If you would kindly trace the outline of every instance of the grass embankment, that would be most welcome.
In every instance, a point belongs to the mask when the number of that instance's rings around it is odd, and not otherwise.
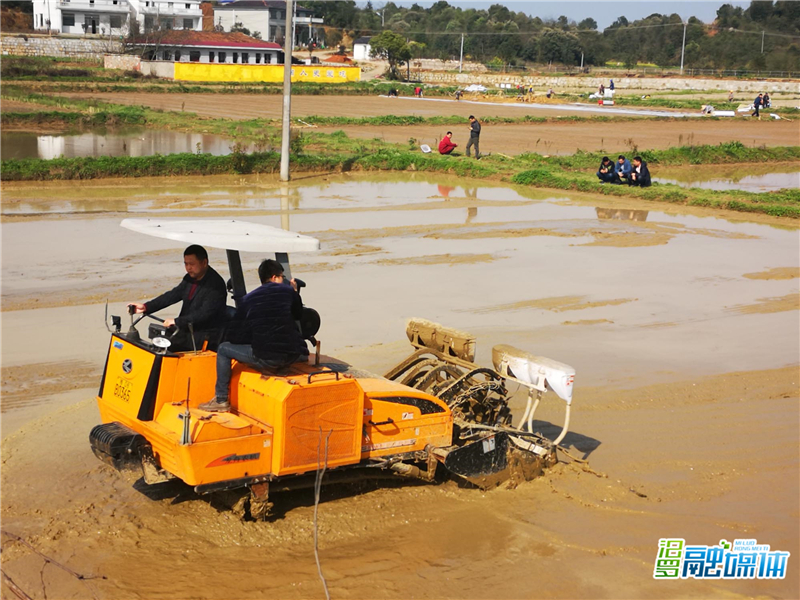
[[[480,161],[422,153],[377,141],[350,140],[344,132],[329,134],[309,132],[293,140],[293,168],[298,171],[317,172],[346,171],[419,171],[448,173],[466,177],[500,180],[539,188],[568,190],[645,200],[768,214],[777,217],[800,218],[800,190],[789,189],[763,194],[735,190],[719,191],[657,184],[645,189],[600,184],[594,174],[602,153],[579,153],[573,156],[545,158],[534,153],[512,158],[501,155],[489,156]],[[109,157],[42,160],[28,159],[3,161],[0,177],[4,181],[88,179],[92,178],[222,174],[229,173],[275,173],[279,170],[280,155],[276,152],[244,153],[236,151],[226,157],[203,154],[180,154],[146,157]],[[665,166],[800,160],[800,147],[748,148],[737,142],[714,146],[698,146],[639,152],[654,169]]]
[[[600,153],[578,153],[572,156],[544,159],[538,155],[521,155],[520,160],[530,161],[533,167],[518,172],[511,177],[511,182],[542,188],[570,190],[616,196],[636,197],[646,200],[725,209],[743,212],[757,212],[779,217],[800,218],[800,189],[788,189],[767,193],[755,193],[738,190],[717,191],[698,188],[685,188],[670,184],[654,184],[649,188],[632,188],[627,186],[607,185],[600,184],[594,174],[601,157]],[[667,149],[662,151],[640,151],[639,153],[652,170],[662,166],[701,165],[758,162],[800,161],[800,147],[749,148],[738,142],[730,142],[714,146],[693,146]]]

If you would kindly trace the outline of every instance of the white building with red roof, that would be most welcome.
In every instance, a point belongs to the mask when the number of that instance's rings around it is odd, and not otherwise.
[[[199,31],[176,31],[159,32],[140,38],[135,45],[141,50],[143,58],[150,60],[163,60],[167,61],[228,64],[283,64],[283,50],[277,43],[262,41],[240,33],[205,32]]]

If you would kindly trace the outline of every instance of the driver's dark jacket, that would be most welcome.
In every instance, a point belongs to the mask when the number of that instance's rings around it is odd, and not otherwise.
[[[269,281],[244,296],[239,302],[235,316],[228,329],[227,341],[234,344],[250,344],[256,358],[271,361],[293,361],[301,356],[308,355],[308,350],[295,321],[300,319],[302,312],[302,302],[298,293],[287,283],[277,283]]]
[[[191,322],[195,332],[219,328],[223,323],[225,316],[227,297],[226,285],[222,277],[212,268],[208,267],[205,276],[197,282],[197,288],[191,300],[189,298],[190,291],[195,281],[187,273],[177,287],[145,303],[145,314],[151,314],[176,303],[182,300],[183,304],[179,315],[175,320],[176,326],[180,329],[185,330]]]

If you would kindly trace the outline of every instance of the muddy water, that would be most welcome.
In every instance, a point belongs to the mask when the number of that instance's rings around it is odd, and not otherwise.
[[[305,302],[321,311],[323,350],[379,373],[409,352],[402,333],[406,317],[424,316],[477,334],[479,362],[487,363],[492,344],[507,343],[572,364],[578,370],[572,428],[565,444],[609,477],[599,477],[565,464],[532,484],[485,493],[445,486],[326,490],[320,510],[322,563],[335,597],[528,597],[532,594],[558,598],[799,597],[796,560],[783,581],[654,582],[651,575],[659,537],[675,536],[697,545],[750,536],[797,556],[800,482],[797,448],[798,431],[800,238],[797,229],[723,218],[702,211],[665,213],[663,205],[610,204],[606,198],[555,196],[461,180],[408,176],[312,178],[284,187],[269,179],[233,178],[96,183],[82,186],[5,185],[2,204],[3,527],[29,538],[37,547],[79,571],[109,577],[90,582],[99,597],[304,598],[322,596],[313,560],[311,495],[295,494],[278,497],[276,520],[266,524],[243,523],[179,486],[147,491],[100,465],[88,449],[85,435],[98,418],[92,399],[108,336],[102,324],[104,299],[118,315],[126,301],[146,299],[175,283],[182,274],[179,245],[120,229],[119,219],[132,216],[243,218],[317,236],[324,246],[320,253],[293,256],[293,274],[306,280]],[[11,543],[3,551],[4,569],[33,596],[42,596],[41,559]],[[86,586],[48,567],[43,581],[49,597],[87,597]],[[552,399],[541,407],[542,426],[561,423],[564,405]],[[244,255],[249,285],[260,256]],[[222,251],[211,251],[212,264],[227,276]]]
[[[707,189],[720,190],[738,189],[753,192],[765,192],[783,189],[800,189],[800,169],[796,163],[778,163],[772,164],[738,165],[728,166],[694,166],[690,168],[685,167],[670,169],[659,169],[659,177],[652,178],[654,182],[675,184],[683,187],[698,187]]]
[[[70,135],[44,135],[36,133],[15,131],[5,131],[0,134],[0,153],[4,159],[38,158],[42,159],[109,156],[150,156],[156,154],[189,153],[204,153],[216,155],[229,154],[234,142],[216,135],[138,129],[121,133],[107,134],[89,133]]]

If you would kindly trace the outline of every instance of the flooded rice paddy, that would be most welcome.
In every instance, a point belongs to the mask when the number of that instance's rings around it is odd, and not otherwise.
[[[118,133],[45,134],[17,131],[3,131],[0,135],[0,153],[4,159],[38,158],[43,159],[112,156],[149,156],[157,154],[190,153],[203,153],[217,155],[229,154],[234,141],[215,135],[157,130],[137,129]],[[245,146],[249,153],[253,148]]]
[[[120,229],[119,220],[132,216],[242,219],[286,228],[321,239],[321,252],[292,255],[292,274],[305,280],[304,301],[322,314],[322,351],[381,373],[410,351],[404,336],[405,319],[419,316],[474,333],[478,340],[477,362],[489,365],[491,346],[503,342],[573,365],[577,370],[573,420],[565,445],[588,460],[600,477],[564,463],[531,484],[484,493],[448,485],[324,491],[320,512],[320,555],[334,598],[527,597],[534,588],[543,596],[561,598],[714,597],[797,597],[800,587],[797,568],[780,581],[680,581],[668,589],[651,577],[659,537],[676,536],[700,545],[747,536],[794,554],[800,549],[796,520],[800,510],[800,465],[797,458],[800,343],[800,237],[794,224],[751,216],[508,187],[455,178],[403,174],[374,177],[343,176],[313,177],[287,184],[252,176],[4,186],[2,203],[3,523],[76,571],[107,577],[89,582],[97,597],[316,598],[322,594],[313,558],[311,494],[285,494],[276,501],[278,517],[267,523],[245,523],[183,488],[148,491],[101,465],[88,450],[87,433],[99,418],[93,399],[109,336],[102,322],[106,298],[112,314],[122,314],[126,302],[145,300],[176,284],[183,274],[181,245]],[[4,567],[24,589],[53,597],[86,597],[85,585],[53,571],[40,578],[41,560],[18,545],[3,550]],[[547,396],[538,414],[543,423],[561,423],[563,405]],[[260,255],[243,254],[248,285],[252,288]],[[227,277],[223,251],[214,249],[210,263]]]
[[[691,167],[682,167],[670,169],[659,168],[659,176],[653,178],[654,182],[674,184],[684,187],[696,187],[715,190],[727,190],[736,189],[759,193],[787,189],[800,189],[800,167],[795,163],[779,163],[775,164],[761,164],[722,166],[718,165],[708,166],[699,165]]]

